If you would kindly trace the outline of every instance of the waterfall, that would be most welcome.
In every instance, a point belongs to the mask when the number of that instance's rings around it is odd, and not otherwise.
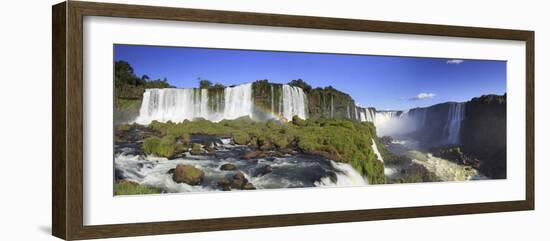
[[[270,86],[271,101],[270,99],[271,107],[271,112],[274,113],[275,113],[274,100],[274,87],[275,86],[271,85]]]
[[[213,121],[219,121],[223,119],[233,119],[244,116],[252,117],[252,84],[244,84],[233,87],[228,87],[223,90],[223,101],[220,92],[210,97],[208,89],[198,89],[194,88],[178,89],[173,88],[159,89],[148,89],[144,92],[142,103],[139,114],[135,122],[141,124],[149,124],[154,120],[162,122],[172,121],[173,122],[181,122],[184,120],[192,120],[196,118],[202,118]]]
[[[364,109],[362,109],[359,114],[359,120],[362,122],[366,122],[367,120],[366,114],[366,110]]]
[[[422,108],[417,108],[400,112],[394,111],[380,111],[376,112],[374,123],[377,129],[378,136],[383,136],[387,135],[394,136],[405,136],[409,135],[415,138],[419,138],[434,145],[453,145],[460,144],[460,137],[461,127],[465,111],[465,103],[450,102],[443,104]]]
[[[223,117],[220,119],[235,119],[240,117],[247,116],[252,118],[253,105],[252,98],[252,83],[247,83],[249,84],[244,84],[225,88],[225,107]]]
[[[449,144],[459,144],[460,140],[460,132],[462,121],[464,117],[464,103],[451,103],[451,105],[449,109],[447,122],[445,128],[446,132],[448,133],[448,137],[447,140]]]
[[[174,88],[158,89],[148,89],[144,92],[142,103],[139,114],[135,122],[139,124],[148,124],[155,120],[162,122],[172,121],[177,123],[186,120],[192,120],[196,118],[203,118],[215,122],[225,119],[234,119],[245,116],[252,118],[254,117],[254,107],[252,83],[249,83],[221,89],[209,89],[187,88],[178,89]],[[301,88],[287,85],[270,86],[271,98],[271,111],[279,116],[283,117],[287,120],[291,120],[294,115],[298,116],[303,119],[308,118],[307,97]],[[280,95],[275,96],[275,87],[280,88]],[[276,101],[278,104],[277,111],[275,105]]]
[[[394,120],[394,118],[398,116],[398,112],[396,111],[379,111],[375,113],[375,117],[374,120],[375,126],[382,126]]]
[[[322,187],[328,187],[332,186],[341,187],[360,186],[364,186],[368,185],[368,179],[364,177],[359,173],[349,164],[330,161],[332,166],[337,170],[336,175],[336,182],[333,182],[330,177],[325,177],[318,181],[314,183],[315,186]]]
[[[367,108],[366,111],[366,121],[369,121],[374,123],[375,122],[376,114],[376,110],[373,108]]]
[[[374,124],[376,117],[376,110],[373,108],[372,107],[370,108],[356,107],[356,119],[360,121],[361,122],[373,122]]]
[[[307,98],[305,94],[301,88],[293,86],[287,85],[283,85],[282,88],[283,89],[282,94],[283,111],[282,115],[285,119],[290,120],[296,115],[302,119],[307,119]]]

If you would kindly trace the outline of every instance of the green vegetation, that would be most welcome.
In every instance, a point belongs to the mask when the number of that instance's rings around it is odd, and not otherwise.
[[[191,153],[197,155],[201,153],[201,144],[198,143],[194,143],[192,144]]]
[[[312,89],[312,87],[304,81],[301,79],[296,79],[298,80],[293,80],[287,84],[290,84],[288,85],[299,87],[306,93],[310,93]]]
[[[117,108],[121,110],[139,110],[139,109],[141,105],[141,99],[129,99],[119,98],[116,103],[117,104]]]
[[[314,119],[321,117],[339,119],[358,119],[355,115],[355,102],[352,97],[345,93],[338,90],[331,86],[323,88],[316,88],[309,91],[308,96],[308,102],[309,116]]]
[[[245,145],[248,144],[250,138],[248,134],[246,132],[238,131],[237,131],[232,134],[233,141],[234,139],[235,144],[241,145]]]
[[[168,84],[166,78],[163,79],[151,80],[149,76],[145,75],[138,77],[129,63],[125,61],[116,61],[114,66],[115,70],[115,94],[116,98],[115,105],[118,110],[138,110],[141,103],[141,99],[144,91],[149,88],[168,88],[173,87]]]
[[[365,122],[361,123],[349,120],[340,120],[321,118],[314,120],[303,120],[295,116],[292,121],[287,123],[274,121],[256,122],[246,117],[233,120],[224,120],[218,123],[214,123],[203,119],[192,121],[184,121],[180,123],[167,123],[153,122],[148,127],[158,132],[163,137],[150,137],[145,140],[143,146],[145,153],[151,153],[161,156],[170,156],[177,152],[178,148],[174,147],[178,140],[182,140],[184,135],[197,134],[228,136],[232,136],[237,144],[246,144],[264,150],[275,150],[279,148],[293,148],[306,153],[322,155],[336,161],[349,163],[362,174],[368,177],[369,183],[374,184],[385,183],[384,168],[383,164],[377,160],[374,152],[371,148],[372,140],[377,140],[374,124]],[[384,150],[382,145],[378,145],[378,148]]]
[[[156,194],[161,193],[161,190],[143,185],[138,184],[134,182],[128,181],[121,181],[114,184],[114,194],[117,195],[133,195],[152,194]]]
[[[279,110],[282,96],[282,84],[271,83],[270,84],[268,80],[264,79],[265,80],[259,80],[255,81],[252,85],[253,95],[253,100],[255,106],[264,110]]]
[[[155,136],[149,137],[145,139],[143,145],[143,149],[146,154],[153,154],[160,157],[165,157],[170,158],[181,152],[185,150],[185,145],[178,143],[175,135],[168,134],[170,135],[165,135],[161,138]]]
[[[211,87],[212,87],[212,82],[208,80],[202,79],[200,79],[199,82],[199,88],[202,89],[206,88],[207,89]]]

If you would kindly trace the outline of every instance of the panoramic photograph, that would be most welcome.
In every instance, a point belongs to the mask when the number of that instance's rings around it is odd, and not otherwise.
[[[451,58],[437,58],[294,52],[132,45],[117,44],[113,46],[114,97],[114,154],[114,195],[133,195],[296,188],[365,186],[386,184],[390,185],[506,179],[506,61]]]

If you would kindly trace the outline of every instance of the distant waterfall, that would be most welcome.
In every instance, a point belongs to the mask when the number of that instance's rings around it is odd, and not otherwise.
[[[356,107],[356,112],[357,110],[358,114],[356,114],[357,118],[360,122],[373,122],[374,124],[375,120],[376,110],[373,108],[368,108]]]
[[[376,112],[376,116],[374,121],[377,131],[377,136],[412,136],[415,138],[420,138],[423,142],[435,145],[453,145],[460,144],[460,137],[462,122],[464,118],[465,108],[465,103],[450,102],[423,108],[415,108],[410,110],[400,111],[380,111]]]
[[[375,114],[375,118],[374,122],[377,127],[380,126],[381,126],[389,122],[395,120],[393,119],[399,116],[397,111],[377,111]]]
[[[174,88],[158,89],[148,89],[144,92],[142,103],[139,114],[135,122],[141,124],[148,124],[155,120],[162,122],[172,121],[173,122],[181,122],[185,120],[192,120],[196,118],[202,118],[216,122],[226,119],[234,119],[245,116],[253,118],[256,110],[254,103],[252,83],[219,89],[204,89],[192,88],[178,89]],[[276,100],[278,104],[277,114],[287,120],[291,120],[296,115],[303,119],[308,118],[307,97],[301,88],[287,85],[280,85],[276,86],[272,85],[270,89],[271,108],[274,113]],[[281,88],[277,97],[274,92],[275,87]]]
[[[448,134],[448,138],[447,140],[449,144],[459,144],[460,140],[460,134],[461,126],[464,116],[464,103],[451,103],[451,107],[449,108],[449,112],[447,121],[446,128],[445,128]]]

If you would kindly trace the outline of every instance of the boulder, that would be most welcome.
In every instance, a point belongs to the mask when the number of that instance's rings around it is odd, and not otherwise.
[[[233,177],[232,184],[231,182],[231,187],[235,189],[242,189],[248,182],[248,181],[243,174],[239,172],[240,173],[236,173]]]
[[[251,183],[247,183],[243,186],[242,190],[254,190],[256,189],[254,185]]]
[[[243,154],[242,159],[254,159],[263,158],[267,157],[267,152],[261,151],[250,151]]]
[[[264,165],[262,166],[257,168],[255,171],[253,176],[256,177],[262,176],[268,174],[272,172],[272,167],[269,165]]]
[[[226,163],[222,165],[221,164],[220,170],[226,171],[230,171],[235,170],[237,169],[236,165],[230,163]]]
[[[200,155],[202,153],[202,149],[200,148],[202,148],[201,144],[195,143],[193,143],[192,148],[190,152],[193,155]]]
[[[220,179],[217,183],[219,188],[220,188],[224,191],[230,191],[231,189],[231,182],[230,180],[226,178],[224,178]]]
[[[335,172],[331,171],[329,171],[328,173],[327,171],[327,176],[328,176],[332,183],[337,183],[338,180],[337,175]]]
[[[176,183],[185,183],[191,185],[197,185],[201,184],[203,180],[205,175],[203,171],[190,165],[182,164],[178,164],[175,169],[172,177],[173,179]]]

